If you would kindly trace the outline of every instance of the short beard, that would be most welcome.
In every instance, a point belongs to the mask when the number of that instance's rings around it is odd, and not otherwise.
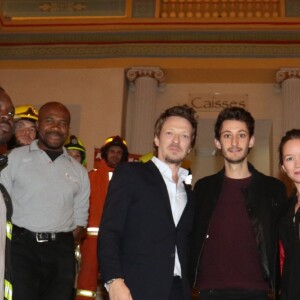
[[[166,162],[170,164],[174,164],[178,166],[182,164],[181,163],[183,162],[183,159],[181,158],[175,159],[169,158],[171,157],[166,156],[165,161]]]

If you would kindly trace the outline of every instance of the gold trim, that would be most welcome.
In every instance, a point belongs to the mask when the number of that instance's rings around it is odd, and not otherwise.
[[[97,293],[93,291],[85,290],[78,289],[76,292],[77,297],[78,296],[82,296],[86,297],[93,298],[95,299],[97,295]]]
[[[33,20],[31,21],[42,20],[85,20],[96,20],[98,21],[104,19],[124,19],[128,17],[125,15],[123,16],[103,16],[99,17],[91,16],[65,16],[45,17],[13,17],[9,18],[10,20],[15,21],[28,21]]]

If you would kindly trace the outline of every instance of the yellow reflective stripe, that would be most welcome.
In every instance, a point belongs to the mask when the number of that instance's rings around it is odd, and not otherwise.
[[[13,226],[11,222],[7,222],[6,225],[6,234],[7,238],[11,240],[12,238],[12,234]]]
[[[12,285],[9,281],[5,280],[4,283],[4,299],[11,300],[12,300]]]
[[[98,234],[99,228],[97,227],[88,227],[87,230],[87,235],[92,236],[97,236]]]
[[[97,295],[96,292],[87,290],[84,290],[78,289],[76,293],[77,296],[82,296],[87,297],[96,298]]]

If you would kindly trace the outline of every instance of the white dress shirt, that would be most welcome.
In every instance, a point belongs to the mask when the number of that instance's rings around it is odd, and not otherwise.
[[[167,188],[171,207],[174,222],[176,227],[178,223],[185,207],[187,202],[187,196],[185,188],[184,183],[188,175],[188,170],[179,167],[178,176],[178,181],[177,183],[173,180],[172,175],[172,171],[168,165],[160,160],[156,157],[153,157],[152,160],[159,170],[162,175]],[[181,266],[179,260],[176,245],[175,248],[175,257],[174,276],[181,276]]]

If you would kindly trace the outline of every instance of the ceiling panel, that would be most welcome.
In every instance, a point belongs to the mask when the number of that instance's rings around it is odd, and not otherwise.
[[[56,1],[34,0],[2,0],[2,8],[4,17],[8,18],[33,17],[60,17],[81,16],[79,17],[88,16],[119,17],[125,16],[126,12],[126,0],[104,0],[62,1],[64,0]]]

